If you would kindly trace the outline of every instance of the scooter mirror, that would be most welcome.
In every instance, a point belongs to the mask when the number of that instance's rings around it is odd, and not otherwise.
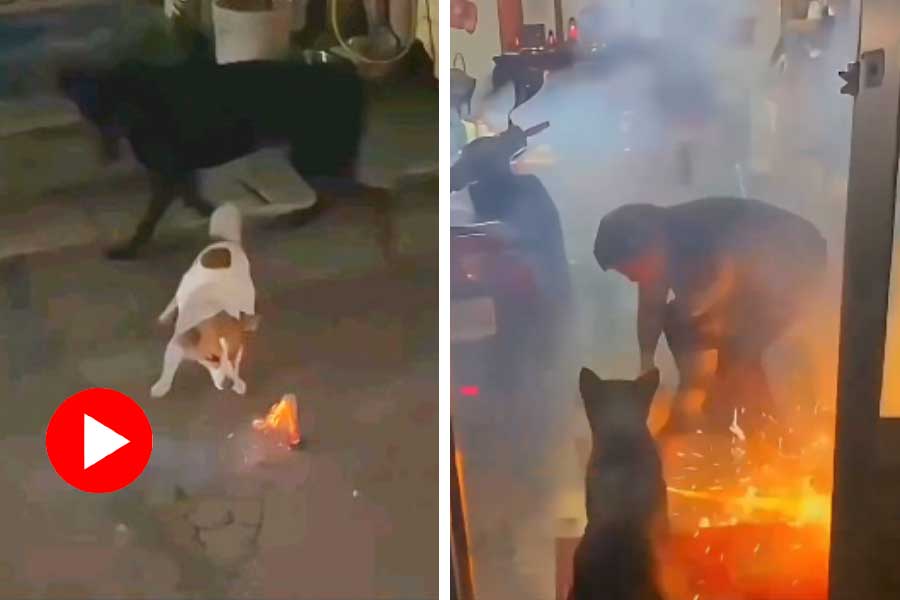
[[[543,70],[527,67],[522,67],[514,70],[513,74],[514,92],[514,105],[510,111],[510,113],[536,95],[542,87],[544,83],[545,74]]]

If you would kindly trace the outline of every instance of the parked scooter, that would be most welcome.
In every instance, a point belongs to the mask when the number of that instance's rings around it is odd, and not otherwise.
[[[568,267],[557,207],[538,176],[515,174],[510,163],[526,151],[528,138],[549,128],[548,121],[524,130],[510,121],[507,130],[495,136],[477,138],[464,147],[457,162],[451,168],[451,190],[457,207],[464,204],[459,195],[467,196],[468,211],[456,211],[456,222],[451,219],[451,327],[453,378],[459,394],[472,395],[492,391],[504,397],[530,394],[543,387],[538,378],[549,369],[557,354],[561,322],[571,297]]]

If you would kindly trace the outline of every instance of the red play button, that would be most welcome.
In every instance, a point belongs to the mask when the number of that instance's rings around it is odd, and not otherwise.
[[[139,405],[127,396],[111,389],[95,388],[75,394],[60,405],[49,422],[46,435],[46,449],[51,463],[62,479],[79,490],[94,493],[106,493],[118,490],[133,482],[142,472],[148,463],[152,449],[152,432],[148,419]]]

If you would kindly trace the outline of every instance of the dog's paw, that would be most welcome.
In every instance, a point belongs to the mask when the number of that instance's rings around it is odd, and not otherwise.
[[[105,254],[108,259],[115,260],[134,260],[137,256],[137,249],[129,244],[115,246],[106,250]]]
[[[245,395],[247,388],[245,380],[235,380],[233,383],[232,390],[236,393],[240,395]]]
[[[158,382],[151,387],[151,397],[158,398],[165,396],[169,392],[171,385],[164,382]]]

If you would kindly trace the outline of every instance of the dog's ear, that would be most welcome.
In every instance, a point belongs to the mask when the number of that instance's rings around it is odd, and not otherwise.
[[[586,367],[583,367],[580,372],[579,379],[579,389],[582,397],[586,402],[598,395],[599,388],[601,387],[603,382],[593,371]]]
[[[579,379],[579,387],[582,398],[585,413],[592,435],[596,435],[598,431],[602,428],[603,415],[606,403],[605,398],[606,394],[603,380],[587,367],[583,367],[580,372]]]
[[[242,320],[243,330],[250,332],[255,332],[258,330],[259,324],[261,320],[261,316],[257,314],[255,315],[243,315]]]
[[[635,381],[639,394],[640,400],[645,403],[647,411],[649,411],[650,406],[658,388],[660,383],[660,374],[658,368],[653,368],[643,374]]]

